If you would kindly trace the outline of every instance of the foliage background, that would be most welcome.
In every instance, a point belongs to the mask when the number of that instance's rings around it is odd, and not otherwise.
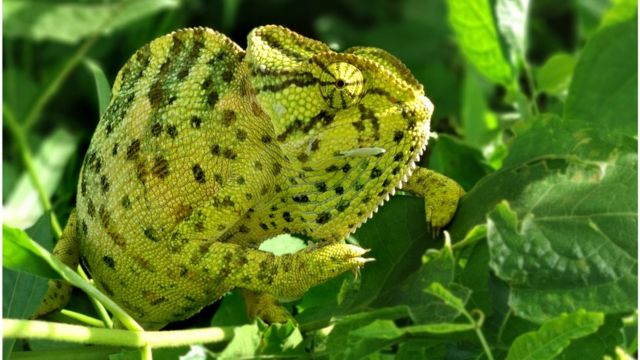
[[[421,163],[456,179],[468,192],[449,231],[451,243],[432,235],[425,226],[422,200],[401,194],[395,197],[351,239],[369,248],[377,261],[366,266],[357,280],[349,273],[311,290],[303,299],[290,305],[299,323],[270,327],[247,322],[241,298],[234,292],[188,321],[170,325],[170,329],[230,325],[236,335],[230,343],[190,351],[229,357],[277,354],[359,358],[370,357],[473,359],[485,357],[591,359],[637,353],[637,0],[523,1],[336,0],[303,2],[294,0],[246,1],[147,0],[117,1],[80,0],[61,2],[7,0],[3,2],[3,223],[21,229],[50,249],[56,230],[56,218],[63,225],[74,203],[79,168],[115,74],[134,51],[157,36],[191,25],[216,28],[244,47],[247,32],[259,25],[277,23],[341,49],[356,45],[378,46],[401,58],[424,86],[436,108],[432,128],[439,133]],[[12,233],[3,233],[4,264],[3,281],[3,318],[29,318],[46,288],[46,281],[27,265],[22,268],[5,256],[15,250],[6,244]],[[16,359],[24,349],[43,355],[55,348],[60,356],[87,354],[127,358],[134,353],[111,347],[86,348],[75,344],[5,340],[5,355],[13,349]],[[76,292],[69,308],[95,316],[86,295]],[[155,358],[171,358],[188,352],[188,348],[154,351]],[[280,239],[280,251],[289,251],[299,245],[295,239]]]

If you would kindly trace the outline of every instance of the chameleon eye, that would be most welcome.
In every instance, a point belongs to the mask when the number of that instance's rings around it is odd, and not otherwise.
[[[334,109],[344,109],[358,103],[364,91],[364,78],[362,72],[356,67],[346,62],[334,62],[324,68],[320,76],[320,92],[327,104]]]

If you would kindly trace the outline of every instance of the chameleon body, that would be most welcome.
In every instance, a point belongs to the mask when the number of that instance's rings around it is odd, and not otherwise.
[[[136,52],[117,75],[110,103],[96,129],[80,172],[76,209],[54,253],[73,266],[79,257],[98,286],[148,329],[159,328],[172,321],[187,318],[235,287],[244,289],[251,313],[272,321],[282,321],[287,315],[276,301],[300,297],[310,287],[348,270],[358,269],[367,261],[361,248],[342,242],[403,184],[407,190],[426,195],[427,219],[434,227],[442,227],[451,219],[463,190],[444,176],[414,166],[427,144],[432,104],[424,95],[423,88],[399,60],[378,48],[355,47],[338,54],[322,43],[277,26],[263,26],[250,32],[246,52],[220,33],[204,28],[183,29],[156,39]],[[279,257],[257,249],[262,241],[282,233],[302,234],[319,242],[299,252]],[[50,306],[64,296],[54,286],[46,301]]]

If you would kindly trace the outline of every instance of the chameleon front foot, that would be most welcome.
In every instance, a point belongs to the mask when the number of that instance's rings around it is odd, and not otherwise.
[[[423,168],[417,168],[403,188],[403,189],[424,197],[425,201],[425,210],[427,223],[436,234],[451,221],[457,209],[460,199],[465,193],[463,188],[455,181],[445,176],[431,170]]]

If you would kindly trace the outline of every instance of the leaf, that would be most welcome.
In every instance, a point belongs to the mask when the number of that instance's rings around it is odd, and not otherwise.
[[[565,97],[568,92],[576,62],[575,56],[565,53],[557,53],[552,56],[538,69],[534,72],[536,85],[539,91],[544,92],[550,95]]]
[[[75,152],[77,147],[78,138],[62,128],[58,128],[48,137],[42,143],[34,159],[34,169],[39,178],[46,196],[51,197],[58,185],[61,179],[68,161]],[[25,171],[21,176],[13,192],[8,198],[4,206],[3,222],[9,225],[22,228],[30,226],[42,215],[44,211],[37,192],[28,175]]]
[[[576,128],[593,127],[605,139],[637,135],[637,100],[638,96],[637,89],[637,25],[635,20],[607,27],[596,33],[587,43],[577,63],[566,104],[564,116],[569,124]]]
[[[433,283],[425,291],[437,297],[445,302],[449,306],[461,312],[464,311],[464,301],[453,294],[443,286],[439,283]]]
[[[521,62],[524,62],[527,48],[527,39],[528,13],[530,0],[497,0],[495,5],[498,27],[512,50],[516,55],[516,59]]]
[[[450,177],[461,185],[465,189],[471,189],[476,182],[491,170],[485,161],[481,152],[458,138],[445,134],[439,134],[437,139],[430,141],[429,148],[431,152],[428,159],[428,168]]]
[[[57,279],[61,278],[58,274],[48,263],[38,256],[32,241],[24,231],[16,228],[13,228],[3,224],[3,266],[13,270],[27,272],[44,278]]]
[[[102,116],[108,105],[110,101],[111,97],[111,88],[105,74],[99,64],[95,61],[87,58],[83,61],[87,67],[92,74],[96,85],[96,90],[98,101],[99,115]]]
[[[429,324],[417,325],[404,328],[403,329],[406,333],[417,336],[428,334],[444,334],[467,331],[475,329],[476,325],[471,323],[436,323],[434,324]]]
[[[106,2],[94,0],[86,1],[54,2],[46,2],[34,0],[8,0],[3,2],[3,18],[6,30],[3,35],[9,38],[25,38],[36,41],[51,40],[70,44],[74,44],[95,33],[104,34],[120,29],[143,18],[165,9],[176,8],[179,4],[179,0],[145,0]]]
[[[489,111],[485,98],[485,91],[482,80],[470,67],[466,72],[463,84],[462,95],[463,102],[461,112],[462,127],[465,141],[479,149],[486,145],[495,138],[499,129],[497,120],[494,114]]]
[[[501,49],[489,2],[488,0],[478,0],[464,1],[448,0],[449,14],[449,21],[455,33],[462,52],[469,63],[473,64],[482,75],[495,82],[510,87],[514,80],[511,68],[505,59]]]
[[[554,359],[565,348],[569,345],[571,340],[580,338],[595,332],[604,323],[604,315],[600,313],[586,312],[581,310],[569,315],[565,314],[559,316],[546,322],[536,331],[526,333],[516,338],[511,347],[507,356],[507,360],[537,360]]]
[[[607,355],[614,356],[616,346],[624,343],[622,331],[623,325],[619,316],[607,316],[603,324],[596,332],[592,334],[573,341],[557,358],[559,360],[568,360],[577,359],[596,358],[601,359]],[[637,335],[637,327],[634,327],[634,331]]]
[[[611,0],[612,6],[604,15],[601,22],[600,26],[603,27],[608,26],[626,21],[632,19],[637,16],[638,10],[638,5],[637,0]]]
[[[291,320],[284,324],[273,324],[268,327],[262,338],[262,345],[260,353],[263,354],[283,355],[281,354],[294,355],[292,354],[304,355],[304,349],[301,345],[303,341],[303,337],[298,327]]]
[[[512,288],[509,303],[517,315],[535,322],[541,322],[563,312],[571,312],[581,308],[608,313],[632,311],[636,303],[637,275],[629,270],[637,267],[637,173],[633,170],[637,165],[637,155],[625,154],[599,166],[571,163],[541,180],[531,184],[513,201],[517,214],[504,202],[489,214],[488,240],[491,257],[490,265],[499,277],[508,282]]]
[[[3,318],[22,319],[29,319],[40,305],[45,295],[48,288],[48,280],[41,277],[20,271],[16,271],[4,268],[2,276],[3,280],[2,290],[3,296]],[[6,338],[3,341],[3,359],[8,359],[15,343],[16,339]],[[8,241],[3,226],[3,244]],[[7,250],[3,248],[3,262]]]
[[[260,345],[261,337],[260,332],[257,325],[255,323],[250,325],[245,325],[234,328],[234,336],[225,349],[219,355],[219,359],[234,359],[247,357],[251,357],[255,355]]]
[[[221,327],[226,326],[237,326],[251,324],[247,314],[244,300],[240,290],[237,289],[226,295],[225,295],[211,322],[210,326],[217,326]]]

